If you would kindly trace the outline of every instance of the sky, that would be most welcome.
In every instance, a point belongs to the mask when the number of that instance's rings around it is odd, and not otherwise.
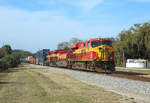
[[[142,23],[150,21],[150,0],[0,0],[0,47],[5,44],[11,45],[13,49],[21,49],[30,51],[35,52],[41,49],[46,48],[53,50],[57,48],[57,44],[64,41],[69,41],[71,38],[76,37],[83,40],[88,40],[92,38],[105,37],[116,37],[122,30],[127,29],[134,24],[138,23]]]

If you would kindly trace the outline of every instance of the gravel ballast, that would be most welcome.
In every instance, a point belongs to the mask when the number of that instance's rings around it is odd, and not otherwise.
[[[150,84],[149,82],[145,82],[133,80],[122,78],[117,77],[107,76],[104,74],[96,74],[88,72],[78,71],[64,69],[51,67],[41,66],[35,65],[31,65],[33,66],[40,69],[47,71],[61,74],[65,74],[77,79],[83,82],[85,82],[89,84],[96,85],[105,89],[109,91],[112,91],[118,93],[122,95],[128,96],[128,97],[144,101],[146,101],[142,103],[150,103]]]

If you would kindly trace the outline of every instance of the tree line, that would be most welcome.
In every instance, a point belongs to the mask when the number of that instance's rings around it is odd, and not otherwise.
[[[116,57],[115,61],[117,65],[124,66],[127,59],[145,59],[150,60],[150,22],[146,22],[142,24],[135,24],[128,29],[129,30],[124,30],[120,32],[118,36],[115,38],[114,39],[113,46],[115,49],[115,59]]]
[[[29,55],[34,55],[31,53],[26,51],[20,50],[12,50],[11,46],[9,45],[4,45],[4,46],[0,48],[0,71],[7,70],[9,68],[15,67],[19,65],[18,64],[22,63],[21,62],[21,58],[24,58]]]
[[[128,29],[126,30],[122,30],[116,37],[108,38],[112,40],[114,49],[115,49],[115,62],[117,66],[125,66],[126,60],[129,59],[145,59],[150,60],[150,22],[144,22],[146,23],[139,24],[135,24]],[[84,41],[77,38],[73,38],[68,42],[62,42],[58,44],[57,48],[60,49],[64,49],[69,50],[69,47],[74,44],[83,42]]]

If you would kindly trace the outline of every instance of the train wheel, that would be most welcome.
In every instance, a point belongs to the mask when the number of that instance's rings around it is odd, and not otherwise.
[[[72,66],[70,65],[67,66],[68,69],[72,69]]]
[[[105,72],[107,74],[112,74],[112,70],[108,69],[106,69]]]
[[[100,67],[95,67],[95,71],[99,73],[104,73],[104,69],[103,71]]]

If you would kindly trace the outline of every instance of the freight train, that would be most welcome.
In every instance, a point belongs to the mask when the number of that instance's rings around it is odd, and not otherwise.
[[[114,49],[112,46],[112,41],[108,39],[98,38],[100,39],[91,39],[91,40],[76,44],[71,46],[69,50],[60,49],[52,51],[49,51],[49,55],[47,52],[46,54],[48,54],[47,56],[47,60],[46,58],[45,61],[48,66],[59,67],[64,67],[66,68],[82,70],[91,71],[99,72],[112,73],[115,71],[114,54]],[[38,59],[38,56],[35,58]]]

